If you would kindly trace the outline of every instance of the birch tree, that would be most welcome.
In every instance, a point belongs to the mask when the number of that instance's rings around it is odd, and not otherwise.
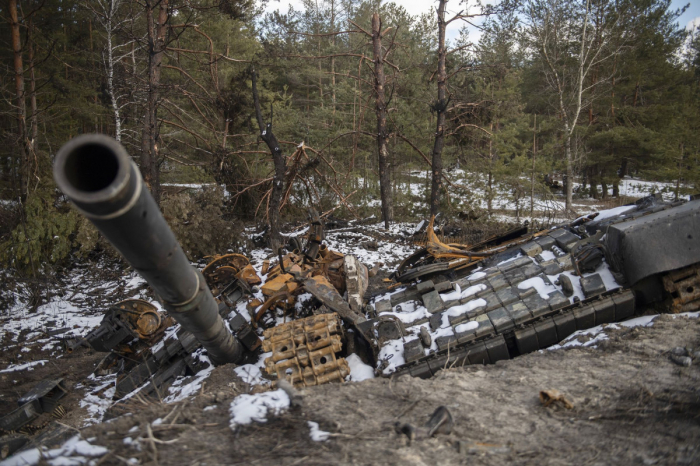
[[[565,210],[572,214],[572,201],[574,166],[578,160],[575,133],[580,120],[581,113],[589,108],[597,97],[605,92],[605,85],[614,75],[598,76],[596,80],[591,80],[591,73],[613,58],[622,48],[624,32],[620,29],[619,12],[604,0],[587,0],[572,2],[564,0],[528,0],[523,11],[526,24],[526,43],[540,64],[550,103],[560,118],[564,149],[565,177]],[[593,21],[594,12],[601,11],[604,21]]]
[[[121,109],[129,103],[123,101],[124,97],[118,90],[115,81],[115,71],[117,63],[135,53],[135,49],[129,48],[133,41],[129,40],[125,42],[119,41],[118,33],[124,24],[134,19],[127,17],[120,17],[118,13],[123,4],[123,0],[91,0],[84,5],[92,12],[98,23],[102,27],[105,37],[105,44],[102,56],[102,60],[105,71],[107,90],[114,119],[115,129],[115,140],[122,141],[122,122]]]

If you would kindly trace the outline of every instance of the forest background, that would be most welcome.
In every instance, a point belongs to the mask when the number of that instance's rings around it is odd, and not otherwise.
[[[697,192],[700,179],[700,35],[677,24],[685,8],[672,8],[670,0],[507,0],[493,5],[435,1],[431,12],[412,17],[399,3],[346,0],[303,0],[300,7],[281,11],[245,0],[5,0],[0,7],[0,93],[0,259],[8,271],[36,274],[42,267],[109,251],[94,229],[70,208],[51,178],[51,163],[59,147],[77,134],[102,133],[118,138],[136,161],[150,189],[192,260],[232,248],[242,239],[240,221],[256,221],[267,228],[272,245],[280,241],[280,222],[305,218],[308,205],[340,217],[381,218],[387,226],[394,221],[421,218],[438,212],[485,220],[496,214],[495,198],[509,196],[518,219],[542,214],[535,199],[561,199],[561,216],[575,216],[574,199],[618,197],[620,180],[627,175],[669,183],[674,198]],[[447,41],[446,28],[460,32]],[[479,38],[472,41],[468,31],[477,28]]]

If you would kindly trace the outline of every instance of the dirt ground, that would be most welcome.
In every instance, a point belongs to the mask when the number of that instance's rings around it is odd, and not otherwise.
[[[447,369],[427,381],[407,376],[309,388],[303,391],[301,405],[278,416],[268,416],[268,422],[239,426],[235,432],[229,426],[229,404],[236,395],[251,390],[233,373],[233,366],[217,367],[196,398],[171,406],[137,399],[130,401],[133,414],[83,429],[81,436],[109,449],[99,464],[271,464],[291,465],[300,464],[455,464],[590,465],[623,464],[659,465],[700,463],[700,364],[682,368],[669,360],[669,350],[677,346],[700,348],[700,320],[660,315],[651,327],[635,327],[608,331],[609,338],[596,347],[564,349],[534,353],[495,365]],[[438,406],[447,406],[455,419],[452,433],[409,442],[405,435],[395,433],[395,422],[423,425]],[[545,408],[538,398],[541,389],[557,389],[573,403],[573,410],[555,403]],[[324,442],[311,441],[308,421],[313,421],[332,435]]]

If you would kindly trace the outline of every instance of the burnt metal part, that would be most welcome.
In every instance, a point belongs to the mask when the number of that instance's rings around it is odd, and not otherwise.
[[[0,437],[0,460],[3,460],[17,451],[24,446],[29,442],[29,437],[25,435],[21,434],[11,434]]]
[[[531,327],[522,329],[516,331],[514,335],[517,347],[520,354],[524,354],[536,351],[540,349],[540,347],[537,338],[537,334],[534,328]]]
[[[454,422],[451,414],[445,406],[440,406],[435,410],[426,424],[422,427],[416,427],[410,424],[397,422],[395,425],[395,432],[406,435],[410,442],[431,437],[439,433],[444,434],[450,434],[453,428]]]
[[[325,237],[325,233],[323,224],[317,211],[313,208],[309,208],[310,227],[309,230],[307,243],[303,253],[305,258],[305,262],[311,262],[315,261],[319,254],[321,248],[321,244]]]
[[[580,308],[574,310],[574,316],[576,320],[576,324],[577,330],[584,330],[595,326],[595,311],[592,306],[587,305]]]
[[[336,288],[322,275],[318,275],[304,280],[304,289],[333,311],[337,312],[343,320],[349,325],[356,325],[367,320],[363,315],[354,311],[338,292]]]
[[[607,290],[606,289],[601,277],[599,274],[594,274],[580,279],[581,288],[585,297],[589,298],[603,293]]]
[[[552,318],[547,318],[542,321],[535,324],[533,328],[537,334],[537,338],[541,349],[543,349],[553,345],[557,343],[561,340],[558,336],[556,330],[556,326]]]
[[[262,342],[252,327],[242,315],[237,313],[229,320],[229,324],[232,330],[237,337],[246,347],[251,352],[256,350],[261,346]]]
[[[563,228],[559,228],[549,232],[548,236],[552,237],[556,242],[557,246],[566,251],[570,252],[573,247],[580,239],[580,238],[572,233],[567,229]]]
[[[662,280],[666,291],[670,294],[672,299],[671,308],[672,312],[676,313],[681,312],[690,312],[700,310],[700,265],[696,265],[673,271],[663,276]]]
[[[337,314],[323,314],[296,320],[264,331],[263,352],[273,352],[271,356],[264,361],[266,372],[278,380],[285,379],[296,386],[309,386],[318,385],[330,382],[342,382],[349,373],[350,369],[346,360],[335,356],[342,350],[342,328],[340,320]]]
[[[553,248],[552,247],[556,245],[556,240],[550,236],[546,235],[544,235],[539,237],[535,238],[535,241],[539,244],[543,251],[544,250],[550,250]]]
[[[79,211],[89,219],[157,293],[171,316],[185,328],[193,333],[207,351],[212,362],[219,364],[238,361],[242,356],[242,346],[230,332],[217,312],[217,305],[201,273],[191,266],[142,179],[138,169],[121,144],[110,137],[95,134],[78,136],[67,143],[57,153],[54,169],[54,178],[59,188],[73,203]]]
[[[616,271],[624,273],[629,284],[633,285],[650,276],[683,268],[700,262],[700,201],[691,201],[682,205],[639,217],[633,220],[611,225],[607,229],[605,244],[611,259],[611,264]]]
[[[525,244],[521,246],[521,250],[524,255],[531,257],[537,256],[538,254],[542,253],[543,249],[541,245],[534,241]]]
[[[181,328],[177,333],[176,338],[165,340],[160,348],[154,352],[141,356],[139,364],[131,370],[117,377],[116,389],[114,397],[119,399],[150,380],[150,384],[139,392],[146,396],[163,393],[176,377],[185,373],[187,369],[193,374],[203,367],[191,358],[191,353],[198,348],[199,344],[193,334]]]
[[[575,316],[571,312],[563,314],[554,316],[553,320],[556,326],[557,336],[562,339],[566,338],[577,331]]]
[[[571,297],[574,293],[574,288],[571,279],[568,275],[562,274],[558,277],[559,284],[562,288],[563,294],[567,297]]]
[[[99,326],[87,335],[84,340],[96,351],[102,352],[135,353],[140,349],[136,345],[129,345],[136,339],[143,341],[142,347],[149,346],[163,335],[165,329],[174,323],[171,317],[163,318],[154,305],[145,301],[136,299],[129,299],[116,304],[107,310]]]
[[[590,273],[594,272],[602,262],[604,258],[604,253],[603,246],[599,244],[591,244],[589,243],[575,248],[572,252],[574,269],[579,273]]]
[[[391,301],[389,300],[376,301],[374,309],[377,314],[383,313],[386,312],[390,312],[392,309]]]
[[[434,314],[441,311],[446,308],[442,299],[437,291],[433,290],[428,293],[424,294],[421,298],[423,302],[429,313]]]
[[[420,338],[404,343],[404,358],[407,363],[413,362],[419,359],[424,356],[424,348],[421,342]]]
[[[363,308],[363,298],[368,286],[369,280],[367,267],[363,264],[354,256],[350,255],[346,255],[343,259],[343,267],[345,274],[347,296],[347,300],[352,310],[357,313],[361,313]]]
[[[484,342],[491,363],[495,363],[500,360],[505,360],[510,359],[510,357],[506,343],[505,339],[501,334],[495,338],[488,340]]]
[[[68,392],[62,378],[59,379],[43,380],[18,399],[19,408],[0,418],[0,430],[7,432],[12,432],[17,431],[44,413],[52,413],[57,407],[59,402]]]

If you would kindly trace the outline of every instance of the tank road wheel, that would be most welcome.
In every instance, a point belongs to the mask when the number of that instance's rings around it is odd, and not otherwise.
[[[217,285],[230,283],[236,275],[247,266],[251,263],[245,256],[238,254],[226,254],[228,255],[217,256],[206,266],[202,272],[208,285],[212,288],[218,288]]]
[[[259,327],[258,323],[267,311],[274,309],[277,304],[287,300],[291,297],[290,293],[286,291],[282,291],[273,295],[264,302],[256,312],[252,319],[253,327]],[[286,308],[285,310],[285,316],[286,314]]]
[[[116,304],[115,307],[123,311],[134,331],[140,339],[145,340],[154,335],[158,330],[162,322],[161,316],[156,306],[146,301],[138,299],[127,299]]]

